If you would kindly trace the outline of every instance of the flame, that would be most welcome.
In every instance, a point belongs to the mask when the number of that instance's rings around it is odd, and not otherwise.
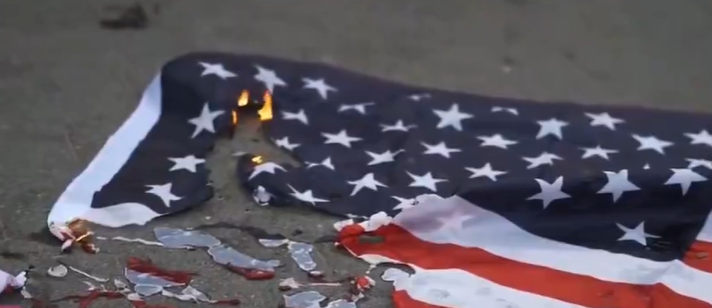
[[[241,107],[248,105],[249,99],[249,93],[247,90],[243,90],[240,95],[237,102],[238,106]]]
[[[65,245],[70,246],[74,244],[79,245],[85,252],[90,253],[97,253],[98,249],[93,243],[93,239],[94,233],[89,229],[85,220],[79,219],[74,219],[67,224],[67,228],[69,231],[69,235],[70,237],[68,241],[65,241]]]
[[[269,91],[265,91],[263,98],[263,106],[258,112],[258,116],[259,114],[260,121],[268,121],[272,119],[273,118],[272,101],[272,97]]]
[[[256,164],[262,164],[263,162],[263,157],[261,156],[256,156],[252,158],[251,161]]]
[[[232,113],[232,122],[233,126],[237,125],[238,121],[238,115],[237,111],[233,110]]]

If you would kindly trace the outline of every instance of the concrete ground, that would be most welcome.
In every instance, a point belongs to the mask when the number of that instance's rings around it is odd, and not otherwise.
[[[494,95],[542,100],[568,100],[597,104],[622,104],[712,112],[712,2],[687,0],[572,1],[520,0],[478,1],[375,0],[343,1],[328,0],[288,1],[179,0],[147,2],[148,6],[159,5],[145,31],[107,31],[96,26],[107,6],[122,3],[116,0],[2,0],[0,4],[0,247],[27,254],[30,262],[42,267],[51,264],[58,247],[31,241],[28,236],[42,227],[51,204],[73,177],[83,169],[107,138],[136,106],[140,92],[163,63],[188,51],[206,50],[265,54],[301,60],[321,61],[371,74],[420,85]],[[237,149],[275,150],[263,143],[251,141],[252,131],[247,129],[237,139],[221,144],[211,162],[221,198],[189,213],[159,220],[147,226],[113,230],[96,229],[100,234],[150,237],[152,225],[185,226],[224,219],[288,234],[299,228],[305,232],[297,238],[310,240],[329,231],[333,218],[311,212],[257,207],[241,194],[229,177],[235,161],[228,154]],[[204,253],[166,250],[116,242],[101,242],[105,254],[93,256],[77,253],[64,259],[95,275],[116,276],[127,256],[148,257],[164,267],[202,271],[196,286],[218,297],[241,297],[246,308],[277,307],[281,295],[275,288],[277,281],[249,282],[212,264]],[[336,270],[332,275],[362,272],[366,266],[326,245],[320,245],[317,259],[324,268]],[[237,231],[224,230],[219,233],[253,256],[289,260],[284,251],[261,248],[249,237]],[[74,275],[63,281],[48,281],[54,297],[82,291],[84,287]],[[383,282],[361,307],[378,308],[390,307],[390,287]],[[0,268],[19,271],[29,260],[0,259]],[[278,275],[303,277],[291,262]],[[102,308],[129,307],[125,301],[104,302]],[[183,302],[176,307],[194,306]]]

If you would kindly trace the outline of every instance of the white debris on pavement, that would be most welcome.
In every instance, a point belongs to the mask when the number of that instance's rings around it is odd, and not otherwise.
[[[384,212],[379,212],[374,214],[368,219],[361,222],[356,223],[356,220],[350,219],[339,221],[334,224],[334,228],[338,231],[341,231],[345,227],[351,225],[357,224],[361,226],[366,232],[373,231],[384,225],[389,224],[393,218],[389,216]]]
[[[299,268],[308,273],[315,271],[317,267],[317,264],[311,255],[314,250],[314,246],[310,244],[302,242],[298,242],[287,239],[258,239],[258,242],[265,247],[272,248],[279,247],[287,244],[288,251],[292,260],[297,264]]]
[[[295,278],[291,277],[290,278],[282,279],[279,284],[279,289],[283,291],[291,290],[309,286],[322,286],[337,287],[342,285],[342,283],[334,282],[322,282],[302,283],[298,282]]]
[[[221,244],[221,241],[209,234],[198,230],[187,230],[175,228],[161,227],[156,227],[154,230],[154,234],[157,240],[167,248],[210,248]]]
[[[48,275],[53,277],[60,278],[65,277],[68,273],[69,271],[67,267],[61,264],[48,268],[47,273]]]
[[[93,280],[97,282],[104,283],[108,282],[111,279],[107,278],[104,278],[95,276],[81,270],[75,267],[64,264],[61,264],[65,266],[70,270],[80,275]]]
[[[151,246],[155,246],[164,247],[163,243],[155,241],[151,241],[139,238],[128,238],[121,236],[117,236],[115,237],[110,238],[104,237],[96,237],[97,240],[106,240],[119,241],[133,243],[139,243],[145,245]]]
[[[289,308],[320,308],[322,307],[321,303],[325,301],[327,297],[316,291],[305,291],[289,295],[283,295],[284,301],[284,307]],[[357,308],[356,303],[354,302],[343,299],[337,299],[326,304],[325,308]]]

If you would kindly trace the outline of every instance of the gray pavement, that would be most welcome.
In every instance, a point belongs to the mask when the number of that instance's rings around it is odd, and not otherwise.
[[[28,234],[40,230],[52,203],[74,176],[82,170],[107,138],[132,111],[143,88],[163,63],[183,53],[199,50],[265,54],[300,60],[321,61],[363,72],[413,84],[492,95],[541,100],[567,100],[595,104],[621,104],[712,112],[712,2],[702,0],[554,1],[536,0],[348,1],[328,0],[292,1],[177,0],[145,2],[161,6],[147,30],[115,32],[101,29],[96,25],[106,6],[122,2],[114,0],[1,0],[0,5],[0,247],[24,253],[38,266],[49,265],[58,248],[28,240]],[[241,149],[277,153],[267,143],[252,141],[254,130],[246,128],[237,138],[221,143],[210,162],[221,198],[194,211],[153,222],[148,226],[114,230],[96,229],[104,235],[142,236],[150,239],[152,226],[187,226],[224,219],[287,234],[298,228],[305,232],[297,238],[309,240],[330,231],[333,218],[305,210],[262,208],[252,204],[229,177],[235,163],[229,153]],[[106,254],[91,256],[78,253],[64,259],[96,275],[110,276],[120,274],[121,265],[127,256],[150,257],[155,263],[171,268],[201,270],[196,286],[218,297],[240,297],[246,308],[276,307],[281,298],[275,281],[249,282],[212,264],[202,252],[171,252],[156,248],[113,242],[99,244]],[[362,272],[367,266],[325,245],[320,245],[317,259],[333,276]],[[275,257],[289,262],[287,254],[261,248],[247,235],[225,229],[218,234],[257,257]],[[390,287],[382,282],[361,307],[388,308]],[[53,295],[59,296],[82,291],[84,287],[75,277],[62,281],[49,281]],[[1,268],[18,269],[27,261],[0,259]],[[278,275],[303,277],[291,262]],[[100,307],[129,307],[125,301],[110,301]],[[178,307],[195,306],[168,300]]]

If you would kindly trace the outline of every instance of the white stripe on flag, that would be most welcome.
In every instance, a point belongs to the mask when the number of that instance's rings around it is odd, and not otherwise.
[[[405,292],[412,300],[431,305],[443,307],[465,308],[500,307],[554,308],[586,308],[586,307],[527,292],[525,292],[497,284],[459,269],[441,269],[437,270],[421,269],[413,266],[415,272],[411,275],[401,272],[403,274],[386,277],[390,268],[384,275],[384,280],[393,281],[396,292],[401,291]]]
[[[143,224],[159,215],[142,204],[131,203],[116,205],[104,211],[98,211],[91,208],[94,193],[98,191],[111,180],[124,165],[139,144],[147,135],[160,118],[162,105],[161,75],[159,72],[154,78],[143,94],[140,104],[131,115],[116,132],[112,135],[94,158],[79,176],[72,181],[54,204],[47,218],[48,225],[53,222],[62,225],[75,218],[81,218],[95,223],[111,227],[119,227],[129,224]]]

